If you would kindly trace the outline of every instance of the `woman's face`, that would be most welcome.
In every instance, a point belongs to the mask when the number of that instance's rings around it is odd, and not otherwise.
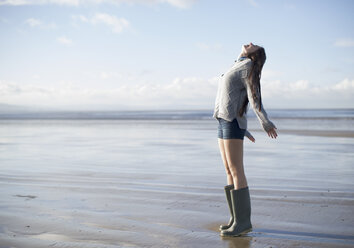
[[[242,53],[246,55],[247,55],[256,51],[259,47],[259,46],[252,44],[254,43],[248,43],[250,44],[243,45],[242,48]]]

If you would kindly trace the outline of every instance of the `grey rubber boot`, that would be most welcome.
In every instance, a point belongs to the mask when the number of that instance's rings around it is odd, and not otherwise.
[[[231,195],[230,191],[235,188],[234,187],[233,183],[232,185],[228,185],[224,187],[224,189],[227,201],[231,216],[229,221],[227,225],[220,225],[219,229],[220,231],[225,230],[231,227],[234,221],[234,216],[232,206]]]
[[[235,217],[235,221],[229,229],[221,231],[220,235],[224,237],[232,237],[239,236],[252,230],[252,226],[250,218],[251,216],[251,207],[249,191],[248,187],[243,188],[235,190],[231,190],[231,197],[233,209],[233,213]]]

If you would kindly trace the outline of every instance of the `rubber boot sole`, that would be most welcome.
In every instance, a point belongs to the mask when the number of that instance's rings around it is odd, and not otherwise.
[[[243,231],[242,232],[235,235],[224,235],[220,234],[221,237],[238,237],[243,235],[247,233],[252,231],[252,228],[248,228],[250,229],[247,229]]]

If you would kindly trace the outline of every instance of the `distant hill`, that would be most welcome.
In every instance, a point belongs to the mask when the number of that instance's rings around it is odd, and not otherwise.
[[[0,111],[3,112],[13,112],[24,111],[28,111],[31,109],[29,108],[24,106],[16,105],[12,105],[8,104],[0,103]]]
[[[33,106],[27,106],[10,104],[0,103],[0,113],[11,113],[28,112],[46,111],[50,110],[50,108],[39,107]]]

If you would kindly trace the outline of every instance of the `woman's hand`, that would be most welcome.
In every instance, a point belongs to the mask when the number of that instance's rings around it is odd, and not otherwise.
[[[271,129],[267,132],[269,137],[273,138],[277,139],[276,138],[278,135],[276,131],[277,128],[275,127]]]
[[[246,137],[253,142],[254,144],[255,142],[255,138],[250,134]]]

